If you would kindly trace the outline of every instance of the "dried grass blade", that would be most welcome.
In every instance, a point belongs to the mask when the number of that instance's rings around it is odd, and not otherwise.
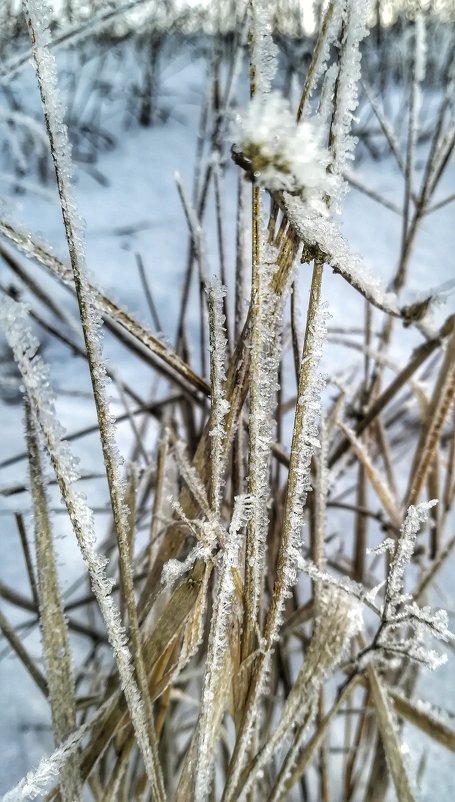
[[[367,668],[367,673],[372,695],[372,700],[376,709],[378,726],[387,759],[390,772],[396,791],[398,802],[416,802],[409,777],[407,768],[403,759],[392,708],[386,688],[379,675],[376,667],[370,662]]]
[[[150,750],[151,766],[145,765],[157,800],[165,800],[166,795],[158,751],[158,743],[155,725],[154,713],[150,697],[146,670],[143,653],[143,645],[139,628],[138,615],[135,596],[130,541],[127,529],[123,529],[121,533],[117,532],[117,539],[119,554],[119,561],[121,584],[128,614],[129,632],[131,640],[133,664],[144,710],[147,733]],[[153,774],[150,778],[150,768]]]
[[[55,742],[58,747],[76,728],[76,713],[75,690],[70,643],[59,585],[53,542],[53,538],[47,502],[45,483],[41,462],[40,447],[35,424],[29,404],[26,403],[26,429],[29,460],[29,469],[34,510],[36,557],[38,576],[38,587],[41,631]],[[75,802],[82,799],[82,790],[78,754],[70,755],[61,773],[60,784],[62,802]]]
[[[365,446],[348,426],[339,421],[339,426],[350,443],[354,452],[365,470],[369,480],[379,500],[387,512],[394,527],[399,527],[401,524],[401,516],[400,511],[390,489],[380,476],[379,472],[374,466]]]
[[[279,367],[281,352],[282,302],[270,285],[278,253],[267,244],[262,255],[263,262],[259,264],[254,261],[251,312],[252,329],[250,359],[250,399],[248,433],[249,438],[248,492],[253,500],[253,513],[247,527],[245,558],[244,618],[242,644],[242,660],[246,660],[255,648],[256,635],[262,619],[262,600],[264,584],[266,546],[269,524],[271,449],[274,436]]]
[[[397,713],[426,733],[429,737],[436,741],[451,751],[455,753],[455,731],[442,720],[436,717],[431,711],[427,709],[420,703],[414,703],[403,696],[398,692],[393,690],[389,690],[389,696],[393,703]]]
[[[455,398],[455,331],[448,341],[444,358],[432,395],[416,449],[410,474],[409,486],[406,495],[406,506],[416,503],[432,466],[436,451],[445,422]]]
[[[320,594],[319,604],[320,608],[313,635],[302,666],[295,682],[285,702],[281,718],[274,727],[273,733],[264,747],[256,756],[247,774],[242,781],[242,786],[238,796],[239,802],[245,798],[259,772],[264,771],[265,767],[273,758],[278,749],[281,747],[296,726],[300,737],[294,737],[292,746],[285,761],[279,784],[281,787],[292,771],[308,727],[317,711],[320,690],[324,680],[336,666],[344,654],[351,638],[356,635],[359,627],[359,618],[353,603],[342,590],[326,587]]]
[[[223,476],[224,460],[223,455],[224,421],[229,408],[229,403],[224,394],[224,386],[226,378],[225,369],[227,350],[226,327],[225,329],[226,318],[223,310],[226,291],[224,287],[218,279],[214,278],[207,288],[208,296],[210,341],[211,410],[210,417],[211,457],[211,467],[212,475],[210,488],[211,492],[211,506],[215,515],[219,517],[223,493]]]
[[[270,663],[271,649],[278,634],[281,623],[285,595],[296,582],[300,553],[300,531],[303,521],[304,502],[309,488],[309,472],[316,441],[315,417],[318,410],[323,382],[317,371],[319,363],[322,339],[326,329],[325,314],[320,308],[322,273],[322,264],[316,262],[313,273],[299,383],[298,402],[295,416],[284,518],[272,596],[264,628],[264,647],[255,662],[242,719],[232,757],[227,781],[222,802],[228,802],[237,797],[239,780],[247,754],[247,747],[251,737],[260,699],[263,692]]]
[[[105,561],[96,550],[93,514],[84,499],[74,486],[78,474],[67,442],[62,440],[62,431],[55,416],[54,397],[49,384],[47,368],[36,353],[38,344],[29,330],[25,307],[7,298],[1,298],[0,303],[0,317],[23,379],[32,410],[41,428],[46,449],[49,454],[67,511],[92,583],[92,587],[102,613],[121,679],[134,727],[151,776],[154,774],[152,755],[147,733],[147,723],[138,687],[134,678],[126,636],[119,619],[119,613],[111,594],[112,584],[106,576]]]
[[[135,682],[130,663],[130,656],[124,638],[105,579],[100,582],[100,575],[103,571],[97,555],[92,554],[81,526],[80,515],[75,514],[75,507],[71,503],[71,492],[58,455],[50,448],[51,455],[62,485],[62,492],[92,578],[94,590],[100,603],[116,658],[130,712],[147,773],[157,800],[165,800],[164,786],[160,770],[150,704],[147,706],[147,687],[142,660],[128,538],[128,526],[123,501],[123,489],[119,468],[119,458],[106,395],[105,372],[101,343],[100,324],[86,275],[83,239],[71,186],[71,160],[68,136],[60,104],[55,61],[49,50],[49,21],[33,0],[25,0],[24,11],[31,38],[35,65],[52,159],[54,166],[62,214],[87,355],[114,522],[122,567],[121,575],[128,608],[138,684]],[[83,506],[79,497],[76,507],[81,514]]]
[[[9,622],[5,615],[0,610],[0,629],[6,639],[19,658],[26,669],[29,673],[44,696],[48,696],[48,686],[45,678],[24,646],[15,629]]]
[[[158,684],[154,678],[156,669],[163,657],[167,655],[181,637],[183,629],[197,604],[204,580],[205,566],[199,562],[195,566],[191,576],[180,584],[173,592],[150,632],[145,634],[142,652],[148,675],[151,679],[149,686],[149,690],[152,700],[156,694]],[[127,711],[125,701],[115,693],[107,717],[94,732],[92,739],[84,751],[82,766],[83,777],[86,778],[120,727],[127,723],[126,715]]]
[[[109,318],[117,324],[149,351],[197,390],[208,396],[210,392],[209,384],[197,374],[168,346],[134,318],[129,312],[122,308],[118,304],[92,285],[88,283],[87,288],[92,295],[99,312],[107,317],[106,323],[109,325]],[[13,243],[25,254],[32,257],[52,274],[66,285],[73,286],[73,282],[70,271],[67,265],[56,257],[45,245],[34,241],[25,233],[5,220],[0,219],[0,233]],[[109,326],[114,333],[116,329]]]
[[[24,555],[30,587],[33,599],[36,606],[38,609],[39,603],[36,582],[29,545],[28,542],[27,535],[22,514],[15,512],[15,519]]]
[[[227,700],[227,682],[230,669],[229,651],[229,636],[236,592],[234,573],[239,568],[240,554],[240,530],[251,513],[252,500],[248,497],[238,497],[236,501],[229,531],[219,564],[215,592],[215,600],[209,635],[202,702],[197,728],[198,755],[194,775],[194,802],[202,802],[209,796],[212,782],[214,763],[213,759],[223,715]]]
[[[320,720],[317,730],[300,754],[292,770],[287,778],[281,783],[281,790],[279,790],[276,784],[270,795],[268,802],[281,802],[281,800],[287,799],[290,790],[302,777],[316,755],[327,734],[328,728],[339,711],[354,689],[359,678],[355,677],[345,684],[339,694],[334,704],[321,722]]]

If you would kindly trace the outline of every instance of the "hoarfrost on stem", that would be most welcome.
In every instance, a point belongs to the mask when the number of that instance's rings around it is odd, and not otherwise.
[[[414,506],[410,506],[400,530],[400,534],[397,542],[391,542],[389,537],[375,552],[380,553],[387,551],[391,554],[389,571],[385,581],[384,594],[384,603],[381,612],[382,623],[374,640],[374,647],[380,657],[384,655],[402,656],[433,669],[446,662],[446,655],[440,654],[426,645],[428,634],[441,641],[453,641],[453,636],[448,627],[448,616],[444,610],[432,610],[429,606],[421,607],[404,589],[405,571],[414,553],[417,535],[422,523],[428,521],[428,511],[437,503],[436,499]],[[365,656],[371,657],[371,648],[365,649]]]
[[[293,227],[303,242],[310,246],[317,248],[320,253],[321,258],[376,307],[396,317],[400,316],[400,309],[396,293],[387,292],[381,279],[369,272],[363,263],[361,257],[351,251],[348,244],[342,236],[339,225],[332,220],[327,220],[316,211],[303,202],[300,198],[294,197],[288,193],[283,193],[280,203]]]
[[[386,598],[387,610],[390,614],[394,612],[402,597],[404,581],[404,575],[406,567],[410,562],[415,548],[416,540],[421,524],[428,520],[428,511],[438,503],[436,499],[427,502],[423,502],[416,506],[410,506],[407,512],[405,520],[400,530],[400,536],[396,545],[393,555],[387,581],[387,589]]]
[[[226,289],[215,276],[207,287],[209,303],[210,344],[211,386],[211,417],[210,424],[212,475],[211,485],[212,491],[212,506],[215,514],[219,514],[222,497],[224,452],[223,443],[225,428],[225,418],[229,411],[230,406],[224,394],[225,368],[227,353],[227,345],[225,323],[225,316],[223,312],[223,304],[226,293]]]
[[[322,48],[319,57],[318,63],[313,78],[312,87],[315,87],[322,76],[326,77],[328,71],[332,67],[327,68],[327,62],[329,58],[330,50],[331,46],[339,40],[343,18],[345,0],[332,0],[331,8],[327,8],[331,18],[328,21],[326,34],[322,44]]]
[[[224,679],[228,664],[229,634],[236,590],[233,572],[240,571],[241,536],[240,531],[252,514],[252,499],[247,495],[236,497],[232,518],[225,545],[218,558],[217,576],[214,597],[214,607],[210,628],[202,702],[197,731],[198,735],[198,754],[194,784],[194,802],[202,802],[209,797],[213,777],[214,763],[213,757],[216,747],[225,699]]]
[[[316,423],[321,409],[321,395],[326,379],[318,372],[324,338],[326,333],[328,312],[324,306],[319,306],[313,319],[313,326],[309,332],[306,352],[308,358],[305,364],[306,388],[298,403],[298,425],[294,427],[293,448],[290,460],[295,462],[289,475],[283,530],[280,544],[277,569],[271,601],[265,622],[264,635],[255,665],[246,707],[233,758],[233,766],[225,791],[225,802],[238,798],[238,784],[258,714],[258,704],[267,686],[273,649],[279,636],[285,602],[297,580],[299,571],[303,565],[301,534],[304,518],[304,507],[307,494],[311,489],[310,474],[312,457],[318,444]]]
[[[368,20],[371,8],[371,0],[346,0],[343,16],[343,37],[341,45],[341,50],[334,115],[332,127],[332,149],[334,161],[333,167],[336,173],[341,174],[346,166],[346,162],[353,158],[353,152],[356,144],[356,140],[351,133],[352,124],[354,120],[354,113],[358,104],[358,83],[361,76],[361,60],[360,43],[368,34]]]
[[[263,591],[266,543],[269,523],[271,450],[274,436],[279,367],[282,347],[282,315],[283,301],[272,289],[271,282],[276,266],[277,250],[270,245],[263,245],[261,263],[256,266],[253,285],[254,301],[252,308],[252,324],[250,386],[248,489],[254,505],[247,535],[247,557],[248,563],[246,585],[250,597],[248,601],[248,625],[252,631],[258,626],[260,605]]]
[[[122,500],[125,488],[120,466],[122,461],[115,442],[115,435],[106,394],[106,373],[102,350],[102,320],[96,305],[95,295],[86,275],[85,252],[82,222],[77,210],[71,183],[73,171],[68,133],[64,120],[64,110],[60,100],[55,59],[49,49],[51,39],[49,29],[50,15],[47,3],[36,0],[24,0],[24,7],[32,42],[33,54],[52,157],[54,165],[61,208],[80,313],[100,429],[101,441],[117,529],[127,531],[126,515]]]
[[[270,92],[272,82],[276,74],[278,50],[272,39],[272,19],[274,11],[273,3],[268,0],[253,0],[252,7],[252,73],[253,93],[263,96]]]
[[[287,535],[287,547],[282,568],[282,589],[274,620],[270,625],[270,635],[273,640],[277,639],[285,596],[296,583],[298,570],[302,567],[301,543],[301,532],[303,524],[304,510],[307,495],[311,490],[311,462],[316,449],[320,447],[317,421],[321,411],[321,397],[326,381],[325,376],[319,372],[323,344],[327,333],[328,310],[326,304],[321,304],[314,317],[312,328],[308,333],[307,342],[306,386],[302,395],[298,398],[297,403],[302,410],[298,429],[295,429],[293,440],[294,457],[295,461],[293,468],[293,486],[291,494],[288,487],[288,497],[285,510],[285,527]]]
[[[89,367],[101,443],[120,558],[122,586],[127,605],[139,684],[135,681],[125,634],[120,624],[120,617],[110,595],[110,586],[104,574],[104,566],[96,552],[85,548],[85,533],[78,517],[87,518],[84,501],[77,495],[72,499],[73,487],[64,485],[64,477],[60,475],[58,461],[54,465],[58,479],[62,486],[62,493],[92,579],[93,588],[103,613],[138,743],[143,758],[147,776],[158,800],[164,800],[164,789],[157,753],[150,704],[146,715],[139,685],[147,702],[146,680],[142,660],[132,577],[129,569],[131,562],[128,518],[125,503],[125,482],[120,468],[121,462],[106,393],[106,372],[102,352],[101,319],[97,310],[95,296],[86,274],[84,247],[81,224],[71,187],[72,165],[68,134],[64,121],[64,112],[59,97],[55,59],[49,49],[50,40],[48,7],[38,0],[24,0],[24,9],[32,43],[33,54],[51,153],[54,166],[61,208]]]
[[[319,615],[316,620],[313,636],[295,682],[284,704],[282,714],[274,729],[273,734],[256,756],[238,798],[238,802],[243,802],[252,786],[254,780],[273,759],[278,750],[289,740],[298,738],[300,743],[307,732],[316,711],[319,691],[327,675],[333,672],[345,654],[350,642],[362,629],[363,623],[359,604],[355,599],[349,598],[339,589],[326,586],[321,590],[319,604]],[[296,756],[291,748],[284,765],[287,774],[292,770]]]

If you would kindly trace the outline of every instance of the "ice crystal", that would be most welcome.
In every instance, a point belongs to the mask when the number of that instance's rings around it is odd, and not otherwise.
[[[328,74],[332,71],[333,64],[327,70],[327,63],[332,45],[336,44],[340,36],[345,0],[333,0],[331,17],[328,23],[327,32],[324,40],[313,80],[313,87],[317,85],[319,79],[323,76],[326,82]],[[335,72],[339,72],[337,66]]]
[[[390,612],[394,611],[402,596],[405,569],[410,562],[414,552],[417,535],[421,525],[428,520],[428,511],[439,502],[434,499],[428,502],[423,502],[416,506],[410,506],[407,513],[405,520],[400,530],[400,536],[393,555],[388,576],[387,587],[387,591],[388,605]]]
[[[186,558],[182,561],[175,559],[168,560],[163,567],[161,576],[161,580],[164,585],[172,585],[184,576],[193,566],[197,560],[202,560],[205,562],[211,557],[215,543],[214,542],[209,544],[199,543],[190,551]]]
[[[374,605],[374,599],[382,585],[375,586],[373,589],[369,590],[363,585],[347,577],[336,577],[326,571],[319,569],[317,565],[311,561],[300,556],[298,564],[300,569],[313,580],[338,589],[361,602],[365,603],[380,616],[380,609]]]
[[[371,8],[371,0],[346,0],[343,18],[343,38],[341,44],[341,48],[334,115],[332,127],[332,150],[334,158],[334,168],[337,173],[341,174],[346,166],[347,160],[352,159],[356,140],[351,133],[352,124],[354,120],[354,113],[358,104],[358,84],[361,73],[361,61],[360,44],[362,40],[368,33],[367,24]]]
[[[386,538],[379,546],[372,548],[367,548],[367,554],[381,555],[387,552],[391,554],[395,552],[396,545],[395,541],[391,538]]]
[[[207,496],[206,489],[196,468],[190,463],[186,453],[185,443],[178,441],[174,447],[174,454],[177,465],[181,475],[194,498],[207,518],[216,528],[218,521],[211,508]]]
[[[255,0],[252,4],[252,52],[251,56],[252,66],[252,79],[254,90],[259,96],[264,96],[270,92],[272,82],[276,74],[278,49],[272,38],[272,18],[274,10],[273,5],[269,0]]]
[[[169,559],[163,567],[161,578],[162,583],[166,585],[172,585],[191,569],[195,562],[200,559],[206,562],[212,557],[213,552],[222,533],[221,528],[213,523],[213,521],[193,520],[188,518],[179,502],[170,497],[169,501],[174,512],[193,534],[197,541],[196,545],[191,549],[184,561],[176,559]]]
[[[328,141],[330,128],[333,115],[333,103],[335,92],[336,83],[338,75],[338,63],[333,63],[327,70],[321,92],[317,113],[315,117],[320,125],[321,133]]]

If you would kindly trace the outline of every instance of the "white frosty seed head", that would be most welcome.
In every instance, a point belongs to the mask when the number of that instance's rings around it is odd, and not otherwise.
[[[273,92],[266,96],[255,95],[246,111],[237,115],[233,129],[233,137],[245,156],[251,163],[251,168],[256,182],[272,191],[283,190],[300,195],[311,206],[321,212],[326,212],[324,196],[331,196],[336,192],[337,180],[327,169],[330,161],[329,151],[321,144],[320,129],[317,123],[313,120],[298,123],[291,111],[288,101],[278,92]]]

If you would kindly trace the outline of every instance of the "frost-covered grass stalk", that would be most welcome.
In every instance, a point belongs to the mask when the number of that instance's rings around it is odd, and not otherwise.
[[[270,455],[278,362],[278,356],[281,320],[274,313],[274,301],[271,297],[270,281],[275,261],[273,257],[267,260],[264,254],[262,230],[262,190],[257,184],[252,187],[251,198],[251,222],[252,226],[251,245],[252,280],[251,297],[250,416],[248,451],[248,491],[253,501],[253,513],[246,532],[245,559],[244,621],[242,644],[242,656],[244,660],[249,657],[255,646],[257,633],[262,614],[261,604],[264,581],[265,547],[268,524],[267,506],[269,501],[269,485]],[[251,19],[250,42],[250,109],[257,103],[261,106],[269,97],[277,66],[276,62],[277,50],[272,37],[272,6],[259,0],[255,0],[250,7]],[[239,122],[244,133],[244,117],[240,117]],[[253,114],[253,129],[258,121],[257,115]]]
[[[244,639],[243,652],[246,657],[254,648],[257,630],[261,626],[265,572],[267,534],[269,526],[271,451],[274,436],[276,399],[278,387],[278,377],[281,349],[282,305],[271,287],[271,277],[276,266],[277,250],[267,246],[262,252],[262,262],[257,266],[253,291],[255,295],[251,344],[251,363],[250,396],[248,489],[253,501],[253,511],[248,526],[246,546],[246,577]]]
[[[227,354],[227,344],[224,323],[223,302],[227,291],[215,277],[207,289],[209,300],[210,351],[211,395],[211,413],[212,427],[210,433],[212,440],[211,454],[212,470],[211,488],[213,513],[219,517],[224,480],[223,475],[223,449],[224,423],[229,407],[229,402],[224,398],[225,366]]]
[[[37,353],[38,344],[29,328],[26,309],[13,301],[5,298],[1,300],[0,315],[1,324],[16,359],[33,412],[40,425],[45,446],[53,466],[58,484],[84,560],[88,571],[93,591],[102,613],[137,736],[139,745],[143,751],[144,761],[151,780],[155,775],[154,757],[148,735],[148,724],[142,699],[135,680],[126,635],[121,623],[119,613],[112,596],[112,581],[106,577],[106,560],[96,551],[93,515],[84,498],[74,487],[78,474],[75,461],[66,442],[62,438],[62,430],[55,415],[54,398],[49,385],[48,370]]]
[[[218,558],[218,564],[214,608],[210,627],[206,667],[200,713],[197,728],[197,765],[194,777],[194,801],[205,800],[211,786],[215,766],[214,755],[217,744],[219,731],[224,710],[226,689],[232,669],[230,663],[229,649],[233,610],[236,594],[236,576],[240,576],[240,531],[251,516],[255,501],[248,496],[236,498],[231,522],[224,546]]]
[[[455,71],[446,63],[449,86],[426,94],[434,69],[434,20],[427,11],[396,26],[369,33],[371,4],[362,0],[335,0],[315,5],[316,32],[296,35],[298,16],[267,0],[216,5],[224,32],[208,41],[208,81],[202,93],[192,202],[177,173],[176,210],[190,237],[174,349],[88,279],[82,225],[73,195],[73,166],[54,55],[71,42],[82,64],[96,65],[106,46],[127,55],[148,53],[163,18],[153,4],[131,2],[140,19],[139,32],[121,4],[107,11],[71,0],[52,39],[52,15],[39,0],[23,3],[48,136],[18,107],[5,115],[9,153],[13,130],[28,131],[32,148],[47,146],[55,174],[70,263],[16,221],[0,219],[0,256],[13,279],[0,285],[0,323],[7,340],[0,356],[0,393],[20,390],[26,404],[28,475],[0,486],[19,529],[25,589],[0,581],[0,631],[49,707],[54,732],[45,757],[3,797],[6,802],[31,799],[148,802],[329,802],[386,802],[390,783],[399,802],[416,800],[418,752],[404,725],[422,730],[441,749],[455,750],[455,731],[450,717],[417,697],[419,672],[439,668],[453,639],[445,612],[436,608],[433,588],[455,553],[453,514],[455,499],[455,317],[433,327],[432,308],[452,287],[421,289],[415,303],[402,293],[413,272],[413,245],[422,220],[451,201],[431,201],[455,145],[452,93]],[[96,470],[77,466],[68,442],[88,432],[78,427],[65,439],[47,369],[31,326],[36,324],[88,366],[101,455]],[[341,233],[338,216],[349,183],[402,219],[395,267],[387,283],[371,273]],[[109,368],[133,443],[127,472],[123,470],[108,396],[101,321],[128,354],[128,383],[122,378],[122,363]],[[362,181],[353,167],[359,137],[362,150],[395,160],[403,181],[403,210]],[[63,514],[69,520],[83,558],[84,572],[72,588],[61,577],[53,543]],[[153,322],[168,327],[154,296],[165,265],[148,281],[145,255],[135,257]],[[396,131],[388,115],[390,98],[377,64],[394,74],[393,94],[404,92],[403,131]],[[326,289],[347,286],[357,318],[347,319],[345,308],[327,308]],[[80,327],[49,290],[55,279],[73,293],[79,311]],[[129,86],[128,112],[151,99],[138,96],[138,86],[148,86],[148,63]],[[84,481],[95,504],[99,478],[108,478],[98,521],[81,490]],[[29,491],[33,510],[34,547],[18,502]],[[21,80],[24,55],[7,62],[0,79]],[[154,160],[158,134],[182,119],[174,108],[170,120],[154,131],[147,157]],[[400,53],[400,70],[388,52],[372,50],[390,35]],[[436,114],[435,130],[427,144],[426,99]],[[25,636],[40,624],[42,655]],[[96,22],[111,12],[115,27],[102,33]],[[337,362],[340,346],[349,348],[349,370]],[[99,525],[110,522],[104,543],[97,546]],[[17,459],[0,455],[0,470],[15,466]],[[11,603],[24,612],[23,622],[9,615]],[[47,272],[43,287],[33,273],[38,265]],[[83,130],[83,137],[103,137],[101,128]],[[25,191],[27,158],[18,157]],[[370,67],[364,94],[360,81],[365,64]],[[153,397],[140,397],[145,375]],[[395,355],[393,322],[402,341]],[[188,46],[182,28],[173,42]],[[45,475],[44,451],[55,475]],[[414,327],[412,341],[397,328]],[[21,377],[8,368],[11,353]],[[238,20],[227,37],[227,18]],[[375,224],[361,236],[375,238]],[[28,304],[16,301],[23,287]],[[239,189],[231,198],[234,172]]]
[[[106,372],[103,359],[99,316],[86,274],[83,237],[80,220],[71,187],[72,163],[67,130],[59,95],[55,59],[49,48],[49,11],[46,4],[35,0],[25,0],[24,8],[32,42],[33,54],[56,179],[82,327],[99,427],[100,436],[119,550],[123,590],[129,614],[129,621],[136,665],[137,679],[142,695],[141,701],[132,673],[127,667],[128,655],[119,650],[118,655],[120,675],[124,674],[124,688],[134,720],[136,718],[137,733],[147,772],[157,798],[164,799],[164,788],[159,765],[151,707],[147,704],[148,698],[146,673],[142,663],[141,644],[137,621],[130,561],[128,527],[124,497],[125,487],[121,477],[120,456],[117,447],[106,395]]]
[[[44,474],[42,464],[42,448],[34,414],[27,403],[26,408],[26,425],[30,480],[34,509],[35,543],[41,630],[54,732],[57,745],[61,743],[76,730],[76,715],[73,661],[59,584]],[[79,771],[79,763],[77,755],[73,755],[63,769],[61,779],[61,793],[63,802],[74,802],[81,799],[82,790]]]

